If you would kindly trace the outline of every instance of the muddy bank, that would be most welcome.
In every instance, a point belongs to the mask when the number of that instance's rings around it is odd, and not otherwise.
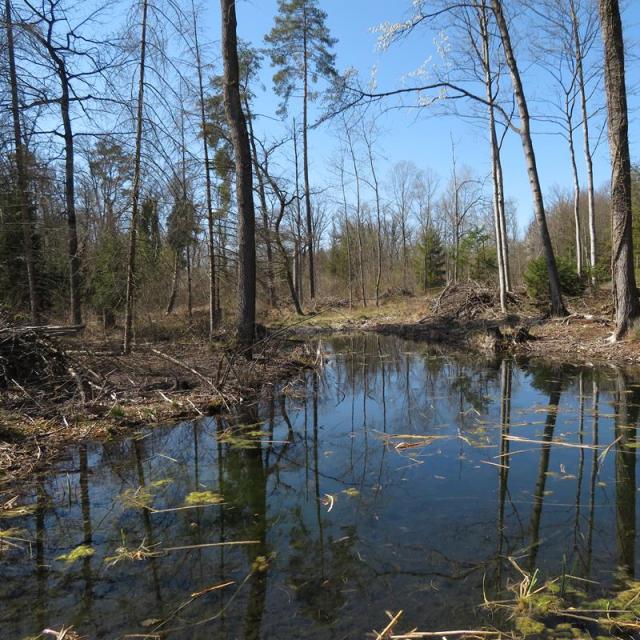
[[[268,338],[258,344],[250,358],[236,351],[224,336],[211,345],[205,339],[180,342],[156,341],[138,345],[129,356],[122,354],[118,343],[101,340],[29,334],[18,331],[7,340],[5,351],[0,354],[0,484],[30,475],[52,463],[68,444],[91,440],[104,440],[133,433],[143,426],[173,422],[230,411],[234,406],[253,401],[268,387],[294,380],[306,369],[314,365],[315,353],[302,341],[278,337]]]
[[[612,344],[607,341],[613,330],[611,299],[609,291],[600,291],[577,298],[570,298],[565,301],[570,313],[565,318],[551,318],[522,292],[517,292],[509,296],[507,315],[501,312],[496,292],[472,283],[453,286],[436,296],[416,297],[410,303],[406,301],[399,305],[386,304],[377,309],[344,310],[321,313],[308,325],[295,330],[299,335],[306,338],[333,332],[370,331],[438,344],[454,350],[471,350],[486,354],[509,353],[520,356],[530,356],[564,360],[577,364],[603,363],[622,364],[640,364],[640,340],[637,330],[631,329],[624,340]]]

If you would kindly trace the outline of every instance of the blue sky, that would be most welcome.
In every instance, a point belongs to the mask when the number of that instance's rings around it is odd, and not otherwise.
[[[320,4],[327,13],[329,28],[338,41],[336,50],[338,68],[355,67],[364,79],[369,78],[373,67],[377,68],[377,83],[379,91],[400,87],[404,76],[417,68],[429,56],[434,54],[433,34],[425,30],[418,31],[401,44],[381,53],[376,48],[376,35],[370,29],[384,21],[397,21],[406,18],[411,4],[410,0],[321,0]],[[458,163],[467,165],[480,174],[488,173],[488,150],[485,135],[480,124],[452,116],[437,115],[428,110],[395,110],[381,117],[380,124],[383,132],[378,141],[378,154],[384,158],[382,172],[395,162],[411,159],[419,168],[430,168],[446,180],[451,170],[451,136],[456,143]],[[568,189],[572,183],[565,139],[550,133],[550,125],[534,124],[536,152],[544,191],[548,194],[556,185]],[[503,158],[506,194],[517,201],[519,220],[521,230],[531,218],[530,193],[519,137],[510,133],[505,145]],[[238,3],[238,34],[243,39],[261,46],[263,36],[271,28],[277,8],[277,0],[246,0]],[[312,131],[310,138],[312,181],[319,185],[330,178],[330,160],[338,145],[331,126]],[[539,34],[517,31],[515,35],[527,93],[534,113],[543,109],[536,101],[537,96],[549,93],[548,76],[527,64],[529,41]],[[633,0],[624,9],[624,25],[627,48],[633,52],[640,22],[640,3]],[[273,115],[278,100],[272,94],[271,80],[272,70],[266,65],[262,78],[267,90],[259,93],[255,110],[264,114]],[[594,166],[596,186],[601,186],[609,181],[608,152],[605,134],[596,152]],[[630,94],[631,122],[630,139],[633,159],[640,159],[640,146],[638,138],[638,96]],[[207,28],[203,30],[206,40],[218,40],[219,34],[218,2],[213,2],[206,11]],[[640,62],[627,58],[628,85],[631,90],[640,84]],[[278,128],[270,119],[264,118],[258,128],[267,136]],[[297,108],[293,102],[291,112]]]

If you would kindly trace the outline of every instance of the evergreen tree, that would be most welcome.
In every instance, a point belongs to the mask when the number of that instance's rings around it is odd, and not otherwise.
[[[445,280],[445,256],[442,241],[439,233],[435,227],[431,226],[427,226],[422,232],[418,246],[419,262],[417,266],[421,277],[424,291],[430,288],[442,285]]]
[[[270,48],[269,53],[272,63],[278,69],[273,78],[276,93],[282,98],[281,112],[285,113],[290,98],[296,89],[302,88],[303,114],[302,132],[303,136],[303,169],[307,235],[306,242],[309,261],[309,279],[311,300],[315,297],[314,245],[308,158],[308,103],[313,97],[309,87],[310,83],[315,83],[321,78],[331,79],[336,75],[335,66],[335,56],[331,50],[337,41],[331,37],[326,24],[327,14],[319,8],[317,0],[279,0],[278,11],[274,26],[265,39]]]

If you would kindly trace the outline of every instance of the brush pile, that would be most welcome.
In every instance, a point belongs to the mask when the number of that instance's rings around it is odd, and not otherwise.
[[[494,319],[502,316],[499,293],[497,289],[487,287],[472,281],[453,284],[446,287],[433,303],[433,311],[434,315],[462,320],[487,319]],[[508,304],[517,302],[515,294],[508,294]]]
[[[11,387],[19,387],[59,392],[63,391],[67,383],[75,385],[73,378],[69,372],[69,366],[65,353],[52,338],[41,334],[37,329],[5,326],[0,329],[0,390],[6,390]]]

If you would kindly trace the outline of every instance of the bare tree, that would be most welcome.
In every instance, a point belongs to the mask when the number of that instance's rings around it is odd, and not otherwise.
[[[208,139],[206,133],[206,123],[205,98],[203,76],[203,68],[198,33],[197,20],[194,0],[192,0],[192,10],[194,47],[198,84],[198,97],[201,132],[202,136],[205,183],[205,192],[207,216],[207,237],[209,276],[208,280],[209,300],[209,339],[212,341],[217,321],[216,304],[216,274],[214,237],[215,233],[215,224],[212,197],[212,186]]]
[[[36,285],[35,267],[33,243],[33,225],[31,217],[29,198],[29,180],[27,168],[27,152],[22,132],[18,80],[16,67],[12,12],[10,0],[5,0],[5,24],[7,39],[7,49],[11,95],[11,105],[18,187],[18,194],[21,216],[24,253],[29,295],[31,318],[34,323],[38,322],[40,309]]]
[[[538,171],[534,147],[531,135],[529,110],[519,70],[512,45],[510,33],[504,13],[502,0],[492,0],[492,7],[500,35],[507,65],[510,72],[515,99],[518,106],[520,118],[519,132],[523,148],[532,195],[535,215],[539,229],[548,273],[551,304],[551,314],[558,316],[566,315],[555,258],[548,229],[541,186]]]
[[[138,86],[134,164],[131,198],[131,212],[128,259],[127,264],[127,278],[125,312],[124,342],[123,347],[125,353],[131,353],[132,340],[136,269],[136,253],[138,214],[141,185],[141,166],[142,144],[145,79],[147,44],[147,34],[148,0],[142,0],[142,18],[140,48],[140,63]]]

